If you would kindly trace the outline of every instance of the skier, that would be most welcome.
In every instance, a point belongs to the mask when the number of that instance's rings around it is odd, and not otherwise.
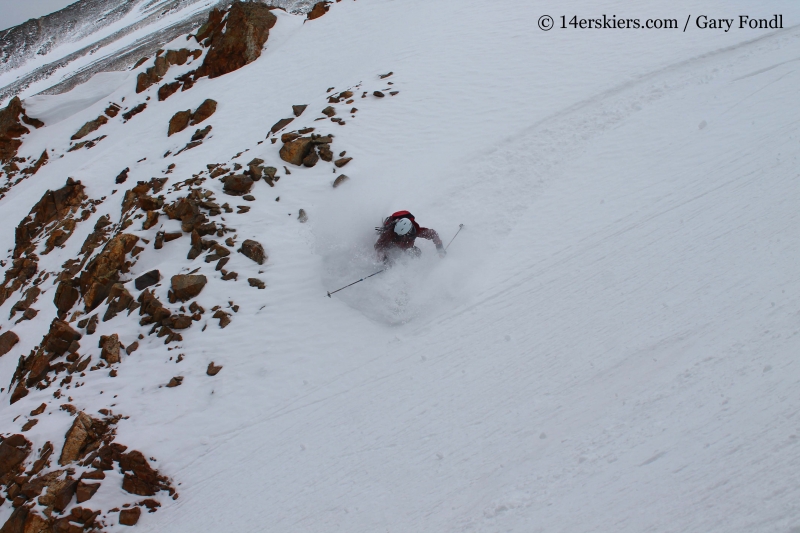
[[[413,215],[407,211],[398,211],[385,219],[382,227],[375,228],[380,235],[374,247],[378,255],[378,259],[386,264],[391,264],[398,251],[401,251],[418,258],[421,254],[421,250],[414,245],[415,239],[419,237],[433,241],[439,254],[443,258],[446,254],[442,241],[435,230],[421,227],[415,220]]]

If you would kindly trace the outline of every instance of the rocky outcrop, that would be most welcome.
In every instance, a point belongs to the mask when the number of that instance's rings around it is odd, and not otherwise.
[[[200,56],[202,52],[199,50],[191,51],[184,48],[179,50],[169,50],[163,55],[159,54],[156,58],[153,66],[140,73],[137,77],[136,93],[141,93],[152,85],[161,81],[171,65],[184,65],[190,56],[196,58]],[[163,99],[162,98],[159,90],[159,100]]]
[[[206,99],[192,114],[190,124],[193,126],[201,123],[215,113],[217,106],[217,102],[212,99]]]
[[[197,33],[197,39],[208,42],[209,50],[202,65],[195,73],[195,79],[205,76],[215,78],[236,70],[257,59],[261,54],[262,48],[269,36],[269,31],[278,20],[270,11],[269,7],[261,3],[234,1],[223,25],[221,13],[216,10],[212,11],[207,24]]]
[[[330,144],[333,139],[333,135],[318,135],[312,134],[307,137],[302,137],[295,133],[286,133],[281,136],[282,143],[284,143],[279,152],[281,159],[287,162],[298,166],[303,165],[307,167],[313,167],[321,159],[325,161],[330,161],[333,155],[330,149]]]
[[[98,306],[108,295],[111,288],[119,279],[120,274],[128,271],[130,264],[126,258],[139,239],[134,235],[122,233],[116,236],[109,241],[100,254],[90,261],[80,278],[80,290],[84,300],[85,309],[89,311]]]
[[[310,137],[302,137],[285,142],[279,152],[281,159],[287,162],[298,166],[302,165],[304,158],[310,153],[313,148],[313,143]]]
[[[23,142],[19,139],[22,135],[29,133],[31,131],[23,125],[23,122],[36,128],[42,127],[44,123],[36,119],[31,118],[26,115],[21,101],[18,97],[13,97],[5,109],[0,110],[0,163],[9,163],[16,155],[18,149]]]

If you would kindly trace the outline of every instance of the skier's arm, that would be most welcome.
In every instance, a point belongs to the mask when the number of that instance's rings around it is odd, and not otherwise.
[[[443,244],[438,234],[435,230],[428,228],[420,228],[417,236],[428,240],[432,240],[436,246],[438,251],[443,251]]]
[[[374,245],[375,250],[379,252],[384,251],[390,247],[392,242],[392,236],[391,231],[384,231],[380,236]]]

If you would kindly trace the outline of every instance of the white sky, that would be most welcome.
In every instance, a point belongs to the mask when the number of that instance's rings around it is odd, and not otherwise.
[[[0,30],[18,25],[32,18],[37,18],[61,9],[75,2],[77,0],[0,0]]]

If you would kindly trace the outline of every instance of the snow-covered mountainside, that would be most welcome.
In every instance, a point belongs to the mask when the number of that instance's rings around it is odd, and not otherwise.
[[[0,74],[7,101],[0,113],[0,208],[7,223],[0,236],[4,274],[0,295],[0,532],[163,531],[440,532],[444,531],[791,532],[800,529],[797,413],[800,345],[799,107],[797,102],[800,5],[777,1],[754,8],[743,3],[678,0],[670,8],[581,0],[564,12],[563,3],[459,0],[344,0],[282,9],[259,2],[83,0],[108,20],[67,33],[52,24],[52,49],[31,37],[16,66]],[[428,240],[416,240],[422,257],[401,259],[393,267],[337,293],[333,291],[384,268],[374,255],[375,227],[391,212],[406,209],[450,244],[443,259]],[[686,31],[561,29],[561,17],[603,15],[691,18]],[[783,20],[783,29],[700,29],[699,13]],[[108,72],[102,66],[145,42],[152,52]],[[73,53],[49,78],[35,72]],[[557,27],[542,32],[536,22],[549,13]],[[113,35],[94,55],[84,50]]]

